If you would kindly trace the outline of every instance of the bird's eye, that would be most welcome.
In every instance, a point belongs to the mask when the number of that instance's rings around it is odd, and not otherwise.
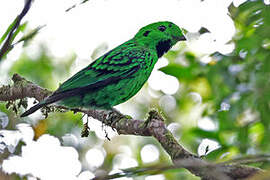
[[[169,27],[172,27],[172,23],[171,24],[170,22]]]
[[[143,35],[143,36],[147,37],[150,32],[151,31],[145,31]]]
[[[162,25],[158,27],[158,31],[159,29],[162,33],[163,32],[166,30],[166,27],[163,25]]]

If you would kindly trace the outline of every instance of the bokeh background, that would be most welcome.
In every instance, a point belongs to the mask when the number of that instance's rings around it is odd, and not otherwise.
[[[187,41],[178,43],[163,57],[158,62],[148,81],[140,92],[129,101],[116,107],[120,112],[142,120],[151,108],[156,108],[165,116],[168,128],[182,145],[190,151],[214,162],[220,162],[248,155],[267,154],[270,149],[270,31],[270,0],[263,0],[224,0],[220,1],[212,0],[135,0],[93,0],[80,4],[82,1],[74,0],[56,1],[50,0],[44,1],[36,0],[22,22],[14,42],[40,29],[35,35],[22,42],[16,44],[0,63],[0,85],[12,84],[11,75],[17,73],[43,87],[54,91],[59,84],[104,53],[134,36],[141,27],[156,21],[170,20],[185,29]],[[46,120],[40,111],[26,118],[19,118],[18,114],[26,110],[22,107],[18,107],[12,103],[0,102],[0,158],[1,166],[0,179],[26,179],[30,180],[41,179],[67,179],[81,180],[90,179],[98,175],[119,173],[128,168],[156,165],[172,165],[170,158],[155,139],[146,137],[119,135],[110,128],[104,126],[97,120],[89,118],[89,125],[91,132],[88,138],[80,138],[80,132],[87,117],[69,112],[50,113]],[[156,171],[154,175],[147,171],[139,174],[132,170],[119,179],[151,180],[180,179],[199,179],[183,169]],[[5,33],[11,23],[24,6],[24,0],[0,1],[0,48],[3,43]],[[252,163],[252,165],[266,169],[270,167],[268,162]],[[28,99],[29,106],[33,105],[35,99]],[[111,140],[106,139],[107,133]]]

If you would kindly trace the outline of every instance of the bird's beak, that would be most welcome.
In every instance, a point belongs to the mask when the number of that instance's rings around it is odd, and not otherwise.
[[[180,36],[178,39],[179,41],[183,41],[187,40],[184,35]]]
[[[172,37],[177,41],[185,41],[186,39],[184,35],[180,36],[181,37],[177,36]]]

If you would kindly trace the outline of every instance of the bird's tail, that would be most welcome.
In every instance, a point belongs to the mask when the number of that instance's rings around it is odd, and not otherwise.
[[[75,88],[77,89],[73,89],[64,91],[57,91],[53,94],[45,99],[34,106],[32,107],[21,115],[21,117],[24,117],[29,115],[33,113],[44,106],[48,105],[63,99],[67,97],[73,96],[84,90],[80,88]]]
[[[44,106],[50,103],[46,103],[46,101],[41,101],[41,102],[35,105],[28,110],[22,114],[21,115],[20,117],[25,117],[33,113]]]

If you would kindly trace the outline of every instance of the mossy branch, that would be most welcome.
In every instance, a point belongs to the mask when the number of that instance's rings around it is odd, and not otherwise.
[[[119,134],[123,134],[143,136],[153,136],[170,156],[175,166],[185,168],[195,175],[200,177],[205,180],[227,180],[248,178],[263,171],[254,167],[232,164],[214,164],[202,159],[183,148],[173,136],[171,132],[166,128],[165,121],[161,114],[155,110],[151,110],[148,115],[148,119],[146,121],[134,119],[115,111],[94,110],[76,109],[69,109],[75,112],[82,112],[100,121],[116,130]],[[13,101],[24,98],[31,97],[41,101],[52,92],[39,86],[25,79],[17,74],[14,74],[12,78],[13,81],[13,85],[8,85],[0,87],[0,101]],[[60,110],[68,110],[68,107],[53,106]]]

